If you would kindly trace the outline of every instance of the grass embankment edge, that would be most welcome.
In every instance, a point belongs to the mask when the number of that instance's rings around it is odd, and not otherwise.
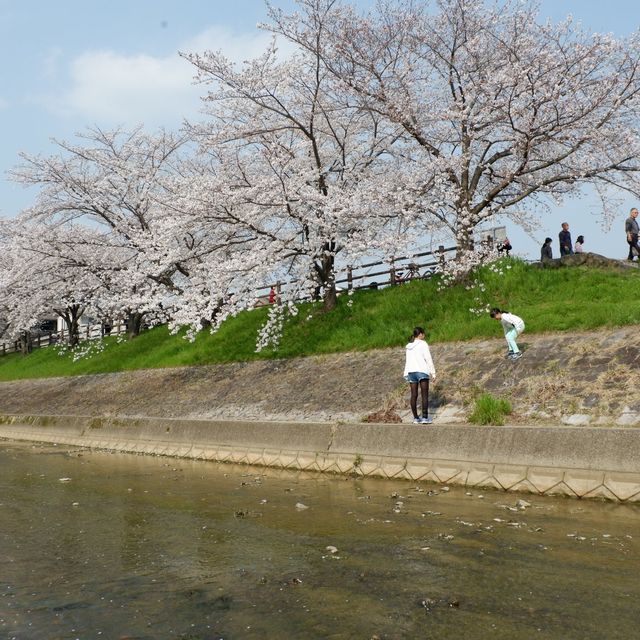
[[[184,339],[183,334],[171,335],[165,326],[156,327],[131,340],[120,341],[115,337],[106,338],[102,352],[75,361],[68,352],[50,347],[36,350],[27,356],[12,354],[0,358],[0,381],[21,379],[117,372],[137,369],[191,366],[265,359],[286,358],[404,346],[414,325],[424,326],[430,343],[458,341],[502,336],[501,326],[482,310],[488,305],[510,310],[525,319],[527,333],[570,332],[636,324],[640,314],[640,270],[581,266],[553,269],[540,269],[513,258],[503,260],[495,266],[482,268],[476,275],[478,286],[473,286],[470,280],[439,291],[437,278],[376,290],[366,290],[340,296],[336,310],[324,314],[318,302],[301,304],[298,315],[287,320],[280,348],[255,352],[256,333],[266,318],[266,307],[248,311],[226,321],[216,334],[201,331],[193,342]]]

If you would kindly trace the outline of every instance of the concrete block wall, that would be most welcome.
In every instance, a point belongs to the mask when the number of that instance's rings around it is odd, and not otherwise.
[[[75,416],[5,416],[0,417],[0,438],[62,444],[72,446],[266,466],[298,470],[351,474],[528,492],[543,495],[563,495],[581,498],[602,498],[622,502],[640,502],[640,430],[629,428],[562,427],[478,427],[462,425],[441,425],[437,426],[369,424],[218,421],[147,418],[98,418]]]

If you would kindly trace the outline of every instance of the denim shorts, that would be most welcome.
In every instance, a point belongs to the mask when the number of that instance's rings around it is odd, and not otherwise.
[[[410,372],[403,378],[410,383],[417,383],[423,380],[429,380],[429,374],[422,372]]]

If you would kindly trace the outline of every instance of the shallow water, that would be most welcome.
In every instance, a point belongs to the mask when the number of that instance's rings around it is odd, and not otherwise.
[[[111,638],[127,639],[302,638],[555,639],[634,638],[640,633],[640,510],[637,506],[539,497],[371,479],[356,479],[152,457],[102,453],[2,442],[0,446],[0,637],[24,640]],[[517,500],[524,499],[532,506],[516,509]]]

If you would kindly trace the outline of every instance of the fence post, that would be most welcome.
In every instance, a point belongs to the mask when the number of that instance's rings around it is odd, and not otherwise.
[[[439,263],[441,268],[444,269],[445,263],[445,249],[444,245],[440,245],[438,248],[439,256]]]
[[[394,259],[392,256],[390,263],[390,285],[395,285],[396,283],[396,272]]]
[[[351,291],[353,288],[353,275],[352,268],[351,266],[347,266],[347,281],[348,291]]]

